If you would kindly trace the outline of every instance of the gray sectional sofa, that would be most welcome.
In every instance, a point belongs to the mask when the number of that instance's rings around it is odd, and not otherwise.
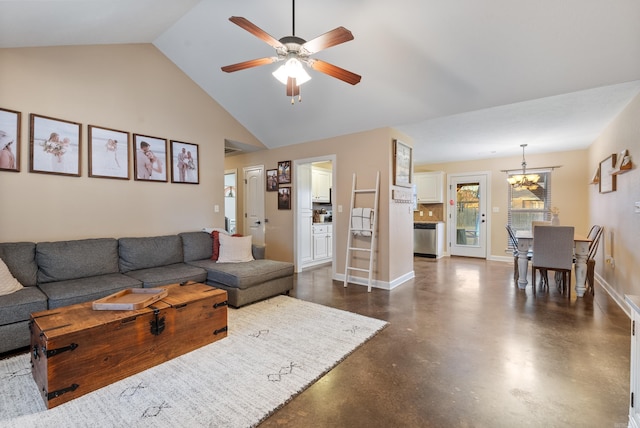
[[[264,247],[253,246],[252,250],[255,260],[241,263],[221,263],[211,260],[213,241],[211,235],[205,232],[186,232],[175,235],[123,238],[107,238],[35,243],[30,242],[0,243],[0,257],[5,262],[13,276],[25,287],[15,293],[0,296],[0,354],[29,345],[29,331],[28,324],[31,313],[82,302],[92,301],[124,289],[142,287],[149,288],[188,281],[202,282],[227,291],[229,306],[238,307],[279,294],[288,293],[293,287],[293,264],[285,262],[264,259]]]

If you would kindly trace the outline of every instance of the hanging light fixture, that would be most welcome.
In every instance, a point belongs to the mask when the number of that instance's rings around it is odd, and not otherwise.
[[[296,84],[299,86],[311,79],[311,76],[305,71],[301,62],[296,57],[292,56],[282,65],[278,69],[271,74],[283,84],[287,86],[288,79],[289,77],[295,79]]]
[[[526,174],[526,163],[524,151],[527,144],[521,144],[523,152],[522,167],[522,174],[511,175],[507,180],[514,190],[535,190],[539,187],[538,182],[541,177],[537,174]]]

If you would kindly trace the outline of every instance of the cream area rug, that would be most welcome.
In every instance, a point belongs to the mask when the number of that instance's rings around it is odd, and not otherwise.
[[[0,361],[0,427],[226,427],[252,427],[258,424],[309,386],[386,326],[386,322],[285,296],[280,296],[239,309],[228,309],[228,337],[49,410],[45,407],[31,374],[29,355],[21,355]]]

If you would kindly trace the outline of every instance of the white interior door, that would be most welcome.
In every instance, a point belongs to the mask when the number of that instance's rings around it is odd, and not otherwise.
[[[489,220],[487,205],[489,198],[487,182],[489,173],[476,173],[474,174],[449,174],[448,179],[449,198],[448,207],[448,228],[449,254],[455,256],[461,256],[487,258],[487,235]]]
[[[252,235],[252,242],[257,245],[264,245],[265,241],[265,217],[264,194],[265,189],[264,170],[263,165],[244,168],[244,184],[245,188],[244,195],[245,218],[244,225],[244,236]]]

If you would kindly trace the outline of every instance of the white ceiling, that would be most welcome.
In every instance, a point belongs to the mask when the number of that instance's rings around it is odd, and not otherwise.
[[[295,35],[308,40],[342,25],[354,33],[354,40],[318,53],[313,56],[363,76],[355,87],[310,69],[312,80],[302,86],[303,101],[292,106],[283,86],[270,75],[279,63],[227,74],[220,70],[221,66],[274,55],[272,47],[227,20],[231,16],[243,16],[277,39],[292,34],[292,2],[288,0],[44,0],[0,1],[0,47],[128,43],[151,42],[267,146],[272,148],[383,127],[394,127],[410,135],[415,141],[414,157],[416,164],[521,155],[521,143],[528,143],[527,154],[586,148],[640,90],[640,2],[636,0],[549,0],[527,1],[501,0],[352,0],[296,1]]]

